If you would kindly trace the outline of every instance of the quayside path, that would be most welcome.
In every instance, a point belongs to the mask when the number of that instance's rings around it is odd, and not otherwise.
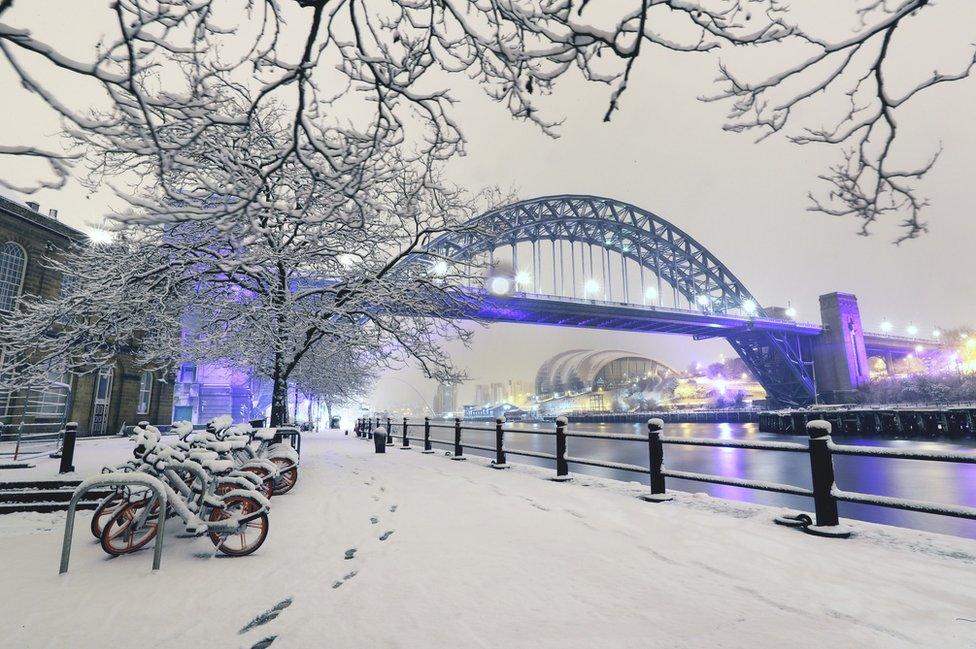
[[[371,442],[333,431],[303,437],[301,479],[292,493],[272,499],[270,537],[256,555],[238,559],[216,557],[208,540],[175,538],[177,524],[169,526],[160,571],[150,572],[151,550],[109,560],[87,533],[89,512],[79,513],[70,571],[59,577],[57,568],[64,513],[0,515],[2,647],[86,647],[373,648],[814,647],[973,647],[976,643],[976,541],[854,522],[855,537],[845,540],[818,538],[770,523],[779,510],[686,493],[663,505],[636,499],[646,486],[578,475],[569,484],[549,481],[552,471],[519,465],[504,471],[491,470],[481,457],[461,462],[394,447],[376,456]],[[115,440],[77,446],[78,467],[121,462],[130,452],[130,441]]]

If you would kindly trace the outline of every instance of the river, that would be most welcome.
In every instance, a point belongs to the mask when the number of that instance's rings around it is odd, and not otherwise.
[[[976,506],[976,465],[866,457],[834,456],[836,485],[843,490],[944,503]],[[810,468],[807,454],[728,448],[664,445],[665,466],[670,469],[782,483],[810,488]],[[976,538],[976,521],[849,503],[839,503],[841,517],[972,538]],[[716,497],[812,511],[813,502],[809,498],[668,478],[668,489],[692,492],[704,492]],[[569,437],[567,443],[569,456],[647,466],[647,445],[640,442]],[[807,442],[805,437],[760,432],[755,423],[743,424],[667,424],[664,432],[665,436]],[[836,441],[844,444],[938,451],[976,451],[975,440],[908,440],[864,439],[845,436]],[[514,432],[506,435],[505,446],[509,448],[554,453],[555,438],[550,435],[527,435]],[[644,424],[570,424],[569,431],[639,434],[645,430]],[[647,476],[618,470],[572,464],[569,471],[623,480],[647,482]],[[494,432],[463,432],[463,440],[472,444],[494,446]],[[553,424],[510,423],[505,428],[553,431]],[[509,460],[552,467],[552,460],[513,455]],[[433,439],[453,440],[453,431],[439,427],[431,433]],[[476,449],[465,449],[465,453],[490,456],[494,454]],[[491,427],[490,423],[472,425]]]

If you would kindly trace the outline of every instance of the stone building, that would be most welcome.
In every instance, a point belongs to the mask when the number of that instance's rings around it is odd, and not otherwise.
[[[65,374],[51,387],[43,391],[0,393],[0,427],[18,429],[22,422],[40,426],[59,426],[66,421],[78,421],[80,435],[115,434],[124,426],[147,420],[155,424],[170,424],[172,415],[173,383],[140,368],[128,356],[119,356],[111,365],[96,372],[78,376]],[[0,196],[0,318],[17,317],[17,303],[25,294],[56,298],[61,290],[63,278],[44,263],[44,258],[62,254],[75,242],[84,242],[87,238],[84,233],[59,221],[56,209],[44,214],[36,203],[20,204]]]

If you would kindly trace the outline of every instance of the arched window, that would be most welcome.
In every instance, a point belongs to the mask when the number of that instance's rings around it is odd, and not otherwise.
[[[23,248],[14,242],[8,242],[0,246],[0,312],[8,312],[14,309],[22,288],[26,267],[26,254]]]

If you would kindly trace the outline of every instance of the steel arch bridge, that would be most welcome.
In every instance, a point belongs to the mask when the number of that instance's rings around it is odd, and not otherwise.
[[[492,210],[470,220],[461,231],[440,236],[426,245],[426,260],[432,255],[461,264],[470,264],[487,257],[489,265],[495,265],[500,249],[511,248],[513,270],[519,270],[518,250],[531,246],[532,290],[503,295],[489,295],[482,303],[476,316],[481,320],[591,327],[691,335],[697,338],[725,337],[765,389],[772,400],[785,405],[804,405],[814,401],[812,338],[821,328],[770,317],[752,294],[724,263],[687,233],[656,214],[619,200],[587,195],[557,195],[524,200]],[[537,253],[545,242],[549,242],[552,279],[548,292],[539,287],[543,269]],[[602,301],[584,289],[579,297],[581,279],[592,283],[598,274],[605,288]],[[638,280],[642,297],[652,290],[657,304],[630,300]],[[670,290],[671,306],[664,306],[665,284]],[[612,269],[614,259],[619,263],[619,279]],[[616,282],[620,299],[614,301],[613,288]],[[594,249],[601,261],[594,263]]]

